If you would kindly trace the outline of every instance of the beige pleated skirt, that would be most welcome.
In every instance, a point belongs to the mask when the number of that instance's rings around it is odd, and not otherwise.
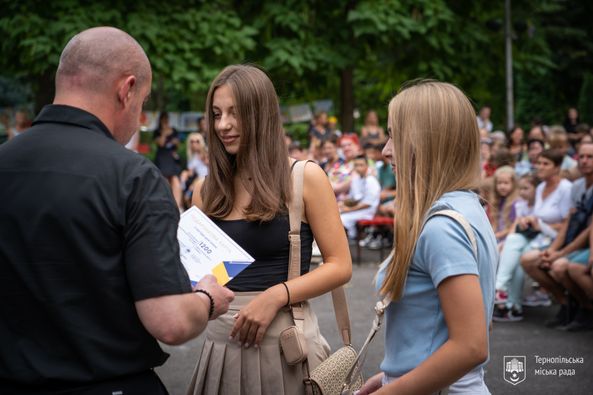
[[[192,395],[204,394],[245,395],[300,395],[304,395],[303,373],[301,365],[288,366],[279,347],[279,336],[282,330],[295,324],[288,309],[281,309],[270,325],[259,348],[243,348],[236,342],[228,339],[235,321],[233,317],[237,312],[259,293],[255,292],[236,293],[235,300],[226,314],[209,323],[206,332],[206,339],[198,362],[193,374],[187,394]],[[305,337],[307,341],[309,368],[313,369],[329,356],[330,350],[328,343],[320,334],[317,318],[307,302],[303,305],[305,314],[304,327]]]

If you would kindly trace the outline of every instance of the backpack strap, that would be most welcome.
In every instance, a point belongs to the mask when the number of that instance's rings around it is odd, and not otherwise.
[[[477,242],[474,231],[471,226],[468,222],[463,215],[456,211],[451,209],[442,209],[429,214],[429,215],[425,221],[425,224],[432,218],[436,216],[446,216],[451,218],[460,224],[469,238],[472,248],[473,254],[477,261],[478,257],[478,251]]]

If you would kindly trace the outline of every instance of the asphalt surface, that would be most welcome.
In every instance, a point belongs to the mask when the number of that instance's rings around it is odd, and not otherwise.
[[[593,331],[572,333],[546,328],[542,323],[555,314],[557,306],[526,308],[524,321],[509,323],[495,323],[490,340],[490,359],[486,367],[485,380],[492,394],[539,394],[588,395],[593,394]],[[346,288],[349,304],[354,345],[357,349],[362,345],[369,331],[374,314],[373,309],[375,298],[371,284],[377,269],[379,253],[364,249],[362,264],[354,265],[353,278]],[[174,347],[162,346],[171,356],[164,366],[156,369],[171,395],[184,394],[202,347],[203,337],[199,337],[183,345]],[[342,344],[337,331],[330,295],[325,295],[312,300],[312,305],[317,314],[321,330],[334,350]],[[504,380],[505,356],[525,357],[525,380],[514,386]],[[370,347],[364,369],[365,378],[376,373],[383,356],[383,338],[381,333],[376,336]]]

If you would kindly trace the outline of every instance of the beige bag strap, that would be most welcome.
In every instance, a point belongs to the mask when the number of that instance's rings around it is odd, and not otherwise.
[[[292,200],[288,203],[290,228],[289,234],[290,248],[289,258],[288,281],[301,275],[301,242],[300,235],[303,204],[303,194],[304,172],[305,165],[308,161],[298,161],[293,164],[292,173],[293,188],[292,193]],[[345,345],[351,345],[351,333],[349,315],[345,293],[343,287],[338,287],[332,291],[332,297],[337,325],[343,341]],[[303,325],[304,313],[300,304],[292,305],[292,313],[295,324],[299,329],[304,330]]]
[[[453,219],[461,225],[469,238],[472,248],[473,254],[477,261],[478,257],[478,250],[477,241],[473,230],[468,222],[463,215],[456,211],[451,209],[443,209],[430,214],[426,221],[435,216],[441,215],[449,217]]]
[[[292,198],[288,205],[289,211],[289,224],[290,222],[289,238],[290,246],[289,259],[288,280],[296,278],[301,275],[301,243],[300,234],[302,217],[303,203],[303,192],[304,170],[307,161],[297,161],[293,164],[292,171]]]

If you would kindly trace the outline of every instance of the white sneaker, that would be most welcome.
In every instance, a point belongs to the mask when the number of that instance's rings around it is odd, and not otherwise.
[[[522,306],[535,307],[541,306],[546,307],[551,306],[552,302],[547,294],[541,291],[538,290],[527,296],[523,299]]]
[[[382,248],[383,246],[383,237],[380,235],[378,235],[370,241],[369,242],[367,245],[368,248],[373,250],[377,250]]]
[[[369,243],[373,240],[373,236],[372,234],[368,234],[365,238],[359,241],[359,246],[362,247],[367,247]]]

